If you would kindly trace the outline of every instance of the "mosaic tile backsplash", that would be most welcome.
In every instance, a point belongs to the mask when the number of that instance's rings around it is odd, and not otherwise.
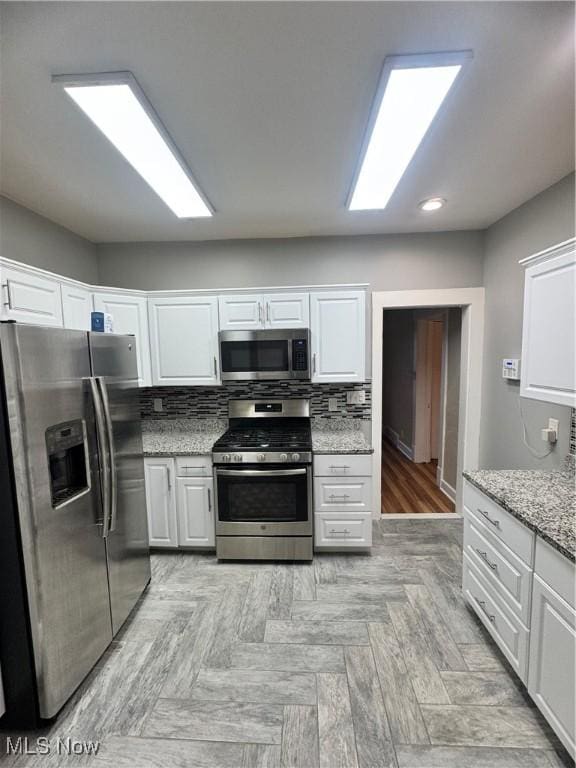
[[[288,381],[286,382],[230,382],[218,387],[172,387],[142,388],[140,397],[141,416],[146,419],[189,418],[224,418],[228,416],[228,401],[232,399],[280,399],[309,398],[311,402],[311,415],[314,417],[371,420],[371,384],[314,384]],[[361,405],[347,405],[346,400],[347,391],[365,390],[365,403]],[[154,398],[161,398],[163,403],[163,412],[153,411],[153,402]],[[337,398],[338,410],[332,412],[328,410],[328,398]]]
[[[576,409],[571,409],[571,419],[570,432],[569,449],[569,453],[576,456]]]

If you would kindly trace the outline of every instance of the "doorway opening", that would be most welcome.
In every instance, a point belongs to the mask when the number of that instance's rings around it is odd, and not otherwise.
[[[375,515],[453,516],[462,514],[462,470],[478,468],[484,295],[483,288],[381,292],[373,293],[373,400],[372,431],[374,446],[374,494],[382,503]]]
[[[382,358],[382,514],[419,513],[451,513],[455,511],[460,360],[461,308],[437,309],[390,309],[383,312]]]

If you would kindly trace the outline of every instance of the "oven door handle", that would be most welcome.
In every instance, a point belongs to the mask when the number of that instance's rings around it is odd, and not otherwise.
[[[216,469],[217,476],[234,476],[239,477],[246,476],[246,477],[250,476],[254,477],[259,476],[289,476],[302,475],[306,474],[308,470],[305,468],[295,468],[297,469],[275,470],[232,470]]]

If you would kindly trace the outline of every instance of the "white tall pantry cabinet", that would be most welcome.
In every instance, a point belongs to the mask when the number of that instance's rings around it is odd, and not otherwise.
[[[520,261],[526,268],[525,279],[521,379],[521,396],[576,408],[576,241],[572,239]]]

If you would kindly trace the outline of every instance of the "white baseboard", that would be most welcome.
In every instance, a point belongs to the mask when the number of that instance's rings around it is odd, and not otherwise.
[[[408,459],[413,460],[413,448],[398,440],[397,447]]]
[[[443,479],[441,479],[440,484],[440,489],[451,501],[456,502],[456,490]]]
[[[383,436],[387,438],[394,446],[398,448],[402,454],[412,461],[413,459],[413,448],[409,446],[400,440],[399,434],[389,426],[383,426]]]
[[[398,433],[388,426],[383,426],[383,436],[387,438],[394,446],[398,446],[399,437]]]

